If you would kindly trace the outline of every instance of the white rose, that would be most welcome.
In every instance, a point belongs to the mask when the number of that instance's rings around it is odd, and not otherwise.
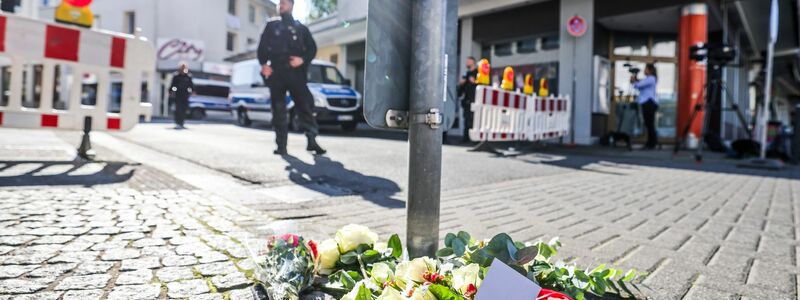
[[[383,253],[387,251],[388,249],[388,243],[386,242],[378,242],[374,244],[373,249],[374,250],[380,253]]]
[[[328,275],[332,273],[340,256],[339,250],[336,241],[332,239],[328,239],[319,244],[317,249],[318,251],[318,270],[321,275]]]
[[[381,285],[386,282],[393,280],[394,276],[393,272],[389,266],[385,263],[377,263],[372,266],[371,274],[373,281],[379,285]]]
[[[414,259],[409,262],[403,262],[397,265],[396,272],[396,277],[405,280],[409,280],[415,282],[420,283],[425,281],[423,277],[424,273],[428,271],[432,272],[436,270],[436,261],[427,257],[423,257]]]
[[[376,299],[379,300],[405,300],[405,297],[402,296],[399,291],[398,291],[391,287],[385,287],[380,296]]]
[[[405,291],[406,295],[411,295],[406,299],[411,300],[437,300],[437,298],[429,291],[427,286],[417,286],[419,287],[412,288]]]
[[[337,231],[335,238],[337,243],[338,243],[340,252],[343,253],[354,250],[361,244],[373,245],[378,241],[378,236],[375,232],[370,231],[368,227],[354,224],[349,224]]]
[[[452,284],[454,288],[458,290],[461,294],[465,293],[469,285],[472,284],[477,288],[480,286],[481,280],[479,276],[480,270],[480,266],[476,264],[469,264],[469,265],[459,268],[453,271]]]

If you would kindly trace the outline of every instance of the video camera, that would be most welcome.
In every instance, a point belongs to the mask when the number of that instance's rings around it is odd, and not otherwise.
[[[629,69],[627,70],[634,76],[639,75],[637,74],[641,72],[641,69],[633,67],[634,66],[629,63],[625,63],[623,66]]]
[[[737,51],[732,47],[726,45],[718,46],[712,46],[703,43],[699,43],[690,47],[690,53],[689,55],[690,59],[697,61],[706,61],[708,64],[716,66],[722,66],[736,59]]]

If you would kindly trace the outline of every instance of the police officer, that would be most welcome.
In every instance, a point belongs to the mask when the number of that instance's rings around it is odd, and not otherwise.
[[[294,109],[299,121],[300,128],[305,132],[308,141],[307,150],[321,155],[327,152],[315,141],[318,134],[318,126],[313,114],[314,102],[313,97],[307,86],[307,74],[308,66],[316,55],[317,47],[308,28],[294,19],[292,15],[294,0],[280,0],[279,5],[280,18],[270,20],[262,34],[258,50],[258,58],[262,68],[262,75],[266,78],[265,83],[269,86],[271,95],[272,122],[276,135],[277,149],[273,152],[278,155],[287,155],[288,119],[286,93],[290,93],[295,103]]]
[[[185,129],[184,122],[188,106],[189,98],[192,94],[194,89],[192,78],[186,63],[180,63],[178,72],[173,75],[170,91],[175,105],[175,113],[174,118],[176,125],[176,129]]]
[[[461,103],[464,119],[464,124],[462,142],[469,142],[469,129],[471,129],[473,125],[473,114],[471,111],[471,106],[475,99],[475,93],[477,85],[476,80],[478,73],[476,66],[475,57],[469,56],[466,62],[466,66],[467,70],[465,74],[459,82],[459,94],[463,96]]]

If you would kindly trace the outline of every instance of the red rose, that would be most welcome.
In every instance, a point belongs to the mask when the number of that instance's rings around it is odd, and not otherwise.
[[[548,300],[552,299],[565,300],[572,300],[571,298],[561,293],[546,289],[542,289],[536,299],[539,300]]]
[[[300,237],[298,235],[292,234],[285,234],[280,237],[280,238],[288,243],[291,243],[292,247],[297,247],[299,244]]]
[[[309,240],[307,243],[312,253],[314,259],[316,260],[318,257],[319,256],[317,248],[317,244],[313,240]]]
[[[465,296],[471,299],[477,292],[477,287],[473,284],[469,284],[467,287],[465,292],[464,295]]]

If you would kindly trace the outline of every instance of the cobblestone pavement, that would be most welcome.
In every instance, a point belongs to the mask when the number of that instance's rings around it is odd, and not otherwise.
[[[560,257],[588,268],[604,263],[623,268],[632,268],[649,273],[642,285],[653,299],[798,299],[798,269],[800,210],[800,177],[795,169],[781,172],[765,172],[737,169],[724,162],[710,162],[711,170],[699,171],[697,166],[666,163],[663,167],[593,160],[567,174],[521,180],[444,192],[442,201],[441,238],[445,233],[465,230],[478,237],[489,238],[495,233],[505,232],[521,242],[560,237],[563,246]],[[293,223],[311,236],[326,236],[346,223],[359,222],[377,230],[385,239],[391,233],[404,231],[405,209],[386,207],[352,197],[344,197],[323,203],[263,207],[273,215],[288,218],[312,216]]]
[[[4,143],[0,150],[0,277],[0,299],[255,299],[251,281],[254,265],[244,245],[257,243],[256,238],[237,224],[260,222],[249,211],[218,196],[198,189],[159,170],[129,161],[115,153],[98,146],[98,162],[70,161],[75,152],[71,147],[53,136],[35,132],[20,132],[37,136],[39,146],[24,145],[24,141],[12,139],[16,144]],[[70,134],[66,139],[75,140]]]

